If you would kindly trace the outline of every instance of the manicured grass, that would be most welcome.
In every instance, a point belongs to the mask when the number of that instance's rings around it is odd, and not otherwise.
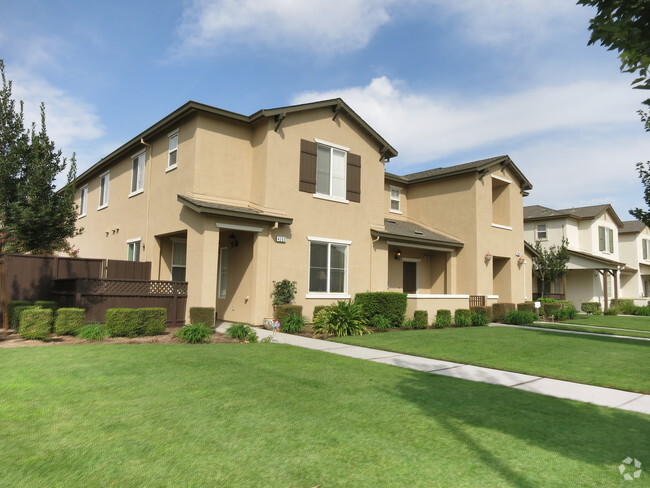
[[[440,359],[596,385],[646,393],[650,392],[650,342],[616,338],[578,335],[503,327],[477,327],[434,330],[404,331],[340,338],[339,342]]]
[[[650,332],[650,317],[640,316],[616,316],[594,315],[580,315],[574,320],[567,320],[562,322],[573,324],[578,324],[592,326],[610,327],[646,331]]]
[[[619,329],[613,329],[597,326],[592,327],[577,325],[568,325],[564,323],[537,322],[532,324],[526,324],[526,326],[553,329],[595,333],[609,335],[615,335],[633,337],[650,338],[650,331],[646,332],[641,332],[633,330]]]
[[[629,455],[645,461],[650,455],[650,416],[563,400],[496,386],[437,376],[335,355],[274,344],[227,344],[194,346],[153,344],[143,345],[60,346],[3,350],[0,356],[0,451],[2,455],[2,487],[227,487],[231,488],[436,487],[505,487],[627,486],[616,468]],[[647,483],[646,472],[634,485]]]

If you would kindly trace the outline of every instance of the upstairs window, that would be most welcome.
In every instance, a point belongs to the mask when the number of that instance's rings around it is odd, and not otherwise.
[[[109,189],[110,173],[106,172],[100,176],[100,185],[99,200],[99,204],[98,209],[106,208],[108,204],[109,193]]]
[[[400,188],[394,187],[390,187],[390,211],[396,213],[401,213],[401,192]]]
[[[88,191],[88,187],[86,186],[81,189],[80,195],[79,216],[80,217],[82,217],[86,215],[87,209]]]
[[[346,199],[346,157],[347,151],[334,147],[318,144],[317,149],[316,188],[316,193],[342,199]]]
[[[599,250],[602,252],[614,253],[614,235],[613,230],[602,226],[598,226],[599,238]]]
[[[643,259],[646,260],[650,259],[650,239],[643,239],[642,241],[642,245]]]
[[[142,152],[132,158],[132,170],[131,187],[131,191],[130,195],[138,194],[142,192],[144,188],[145,157],[146,152]]]
[[[178,131],[176,131],[169,135],[168,148],[168,163],[167,170],[170,170],[176,168],[177,164],[178,140]]]
[[[547,229],[546,224],[538,224],[536,230],[536,240],[547,240]]]

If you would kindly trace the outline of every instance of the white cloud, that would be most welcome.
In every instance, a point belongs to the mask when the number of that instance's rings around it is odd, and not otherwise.
[[[401,152],[395,166],[405,169],[425,162],[444,158],[459,152],[555,131],[564,131],[607,124],[624,123],[634,119],[638,104],[637,94],[623,82],[578,82],[567,85],[532,88],[505,95],[456,97],[411,93],[398,82],[394,82],[386,77],[372,79],[370,85],[323,92],[310,92],[297,95],[291,102],[298,103],[340,97]]]
[[[186,54],[210,48],[220,49],[227,45],[248,44],[252,46],[292,48],[298,50],[307,50],[325,53],[340,51],[350,51],[364,47],[380,27],[390,19],[386,7],[397,0],[273,0],[194,0],[193,4],[185,9],[179,31],[182,43],[180,52]]]

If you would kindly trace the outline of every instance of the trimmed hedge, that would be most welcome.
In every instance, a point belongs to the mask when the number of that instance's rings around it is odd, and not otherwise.
[[[581,305],[581,310],[589,314],[594,314],[598,315],[602,313],[601,308],[601,304],[598,302],[583,302]]]
[[[487,307],[472,307],[471,312],[471,318],[472,326],[487,326],[490,322],[490,320],[486,310],[484,309]]]
[[[428,326],[428,312],[425,310],[417,310],[414,312],[413,327],[415,329],[426,329]]]
[[[9,319],[9,327],[17,331],[19,327],[19,313],[16,312],[16,308],[19,307],[33,306],[33,303],[29,301],[19,300],[12,301],[7,301],[7,312]]]
[[[634,300],[630,299],[612,299],[610,303],[610,307],[615,307],[619,309],[621,314],[629,315],[633,315],[635,312],[637,307],[634,304]]]
[[[40,307],[46,309],[50,309],[55,310],[59,307],[56,301],[52,301],[40,300],[34,302],[34,306]]]
[[[292,314],[302,316],[302,305],[294,305],[286,304],[284,305],[278,305],[274,306],[274,319],[282,323],[282,322],[287,316]]]
[[[650,316],[650,306],[641,306],[635,308],[635,315],[642,316]]]
[[[493,320],[492,313],[492,307],[490,306],[476,306],[472,307],[469,308],[473,312],[483,314],[487,317],[488,321],[488,323],[492,321]]]
[[[454,324],[458,327],[464,327],[472,325],[472,314],[471,310],[467,309],[456,309],[454,315]]]
[[[115,308],[106,310],[105,321],[105,325],[111,337],[137,337],[141,331],[140,323],[141,325],[140,315],[138,309],[126,308]]]
[[[496,303],[492,305],[493,317],[493,322],[502,322],[508,312],[516,311],[516,307],[514,303]]]
[[[78,332],[85,324],[85,310],[78,308],[61,308],[56,311],[56,315],[54,325],[54,331],[56,335],[71,335],[76,336]]]
[[[523,302],[525,303],[521,303],[517,304],[517,311],[525,311],[529,312],[536,313],[536,310],[534,302]]]
[[[38,308],[34,307],[23,311],[20,316],[19,334],[25,339],[49,340],[51,334],[53,317],[53,311],[49,309]]]
[[[504,323],[509,324],[520,325],[532,323],[537,319],[537,315],[535,313],[527,311],[522,311],[512,310],[507,312],[503,320]]]
[[[21,305],[13,308],[13,319],[15,323],[12,327],[17,333],[20,326],[20,320],[22,313],[26,310],[37,309],[41,308],[33,305]]]
[[[376,315],[382,315],[390,320],[392,327],[399,327],[403,324],[407,306],[407,294],[396,292],[365,292],[355,294],[355,302],[361,305],[364,316],[368,322]]]
[[[434,323],[434,327],[439,328],[444,328],[449,327],[452,323],[451,315],[451,311],[446,309],[439,309],[436,314],[436,318]]]
[[[190,324],[202,324],[208,327],[213,327],[215,324],[215,307],[190,307],[189,315],[190,317]]]
[[[138,314],[140,322],[139,330],[140,334],[138,335],[149,336],[160,335],[165,333],[167,324],[167,310],[164,308],[160,308],[142,308],[138,309]]]
[[[560,310],[564,308],[562,303],[554,302],[556,303],[542,303],[540,310],[540,314],[545,317],[557,317]]]
[[[604,315],[609,316],[615,316],[619,315],[620,311],[620,310],[618,307],[610,306],[608,309],[603,312]]]

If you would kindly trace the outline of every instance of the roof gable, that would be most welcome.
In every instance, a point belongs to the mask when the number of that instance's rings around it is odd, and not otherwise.
[[[592,206],[578,207],[556,210],[547,207],[536,205],[524,207],[524,220],[541,220],[561,218],[573,218],[577,220],[594,220],[605,212],[609,213],[616,224],[619,228],[623,228],[623,223],[618,216],[610,204],[601,204]]]

